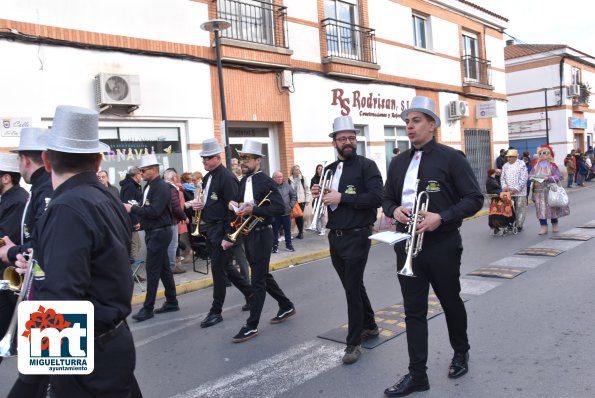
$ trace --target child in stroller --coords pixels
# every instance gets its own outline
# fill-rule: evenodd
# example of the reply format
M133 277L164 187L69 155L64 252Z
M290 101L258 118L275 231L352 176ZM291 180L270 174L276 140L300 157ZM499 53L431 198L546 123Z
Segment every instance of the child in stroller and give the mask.
M511 232L516 235L519 232L516 224L516 217L514 203L509 192L503 192L498 195L487 195L491 198L489 207L488 220L489 227L493 230L493 235L502 235L507 232Z

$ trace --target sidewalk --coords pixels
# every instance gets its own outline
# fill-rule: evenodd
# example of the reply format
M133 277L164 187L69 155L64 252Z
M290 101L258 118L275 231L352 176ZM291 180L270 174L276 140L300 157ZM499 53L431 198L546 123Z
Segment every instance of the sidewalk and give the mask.
M306 263L329 256L328 236L320 236L314 232L305 230L303 240L293 239L292 243L296 252L290 252L286 251L284 242L279 242L279 252L271 255L270 269L271 271ZM186 258L183 262L183 266L187 272L183 274L174 275L176 284L177 294L183 294L212 286L212 280L210 271L210 267L207 275L193 271L192 258ZM132 305L144 303L145 294L135 282L132 301ZM484 207L476 214L468 219L472 219L488 215L488 201L484 199ZM203 271L205 270L205 260L196 259L196 269ZM569 189L564 186L570 196L575 191L586 189L575 185ZM387 224L377 222L375 225L375 230L386 230ZM164 291L161 285L157 293L157 298L164 298ZM140 275L145 276L144 265L139 272ZM585 182L586 187L593 185L593 182Z

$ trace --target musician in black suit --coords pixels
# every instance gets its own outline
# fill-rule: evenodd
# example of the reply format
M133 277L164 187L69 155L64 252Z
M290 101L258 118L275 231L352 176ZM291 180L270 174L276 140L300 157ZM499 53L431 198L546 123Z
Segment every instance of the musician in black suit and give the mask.
M246 140L240 152L239 150L241 167L244 175L240 183L237 200L229 203L231 208L237 207L241 203L241 209L237 214L243 217L257 216L263 218L244 239L247 258L251 269L251 285L254 292L254 296L250 304L250 315L246 323L233 338L233 342L237 343L249 340L258 334L258 325L267 292L279 303L279 309L277 315L269 321L274 324L283 322L296 313L293 303L285 295L269 271L269 265L273 242L272 223L273 217L284 214L285 206L282 198L277 189L276 184L271 178L262 172L261 165L263 158L261 142ZM230 249L233 243L223 239L222 244L225 250ZM265 203L261 203L266 198Z
M440 118L434 112L434 102L426 97L418 96L413 98L410 108L400 114L405 123L412 148L392 159L388 172L382 204L385 215L397 220L397 231L405 232L414 208L418 191L426 191L429 199L427 210L419 212L416 234L424 234L421 250L412 261L412 269L416 277L398 275L404 302L406 330L409 358L409 372L396 383L384 391L386 396L399 397L418 391L424 391L430 388L427 376L428 336L427 316L429 287L431 285L444 310L451 346L454 352L448 374L449 378L459 378L468 372L469 346L467 334L467 315L464 303L460 296L461 287L459 282L461 259L463 248L459 230L465 217L470 217L482 208L483 197L473 171L463 153L450 147L436 142L434 135L440 124ZM407 255L405 248L406 243L402 241L394 245L397 256L397 268L401 269L405 263Z

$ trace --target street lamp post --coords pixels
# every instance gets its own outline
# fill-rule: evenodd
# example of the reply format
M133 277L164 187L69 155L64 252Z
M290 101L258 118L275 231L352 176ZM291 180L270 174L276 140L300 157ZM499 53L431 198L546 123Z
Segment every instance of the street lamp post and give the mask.
M227 123L227 119L224 89L222 70L222 66L220 48L220 31L227 29L231 26L231 23L222 19L213 19L215 20L210 20L201 24L201 29L214 33L215 37L215 43L217 66L219 86L220 100L222 123L223 127L221 132L224 136L224 141L227 167L231 172L231 159L232 155L229 143L229 139Z

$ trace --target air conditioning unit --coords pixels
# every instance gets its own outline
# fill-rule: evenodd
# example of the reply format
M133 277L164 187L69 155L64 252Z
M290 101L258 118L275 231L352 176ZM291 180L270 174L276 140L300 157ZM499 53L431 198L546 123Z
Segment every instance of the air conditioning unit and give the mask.
M129 75L100 73L95 76L96 96L96 102L99 108L107 106L120 106L137 107L141 104L140 93L140 81L138 75Z
M460 101L451 101L449 104L449 119L459 119L464 117L468 117L469 113L469 104L464 101Z
M568 97L571 98L580 96L580 86L577 84L573 84L568 86Z

